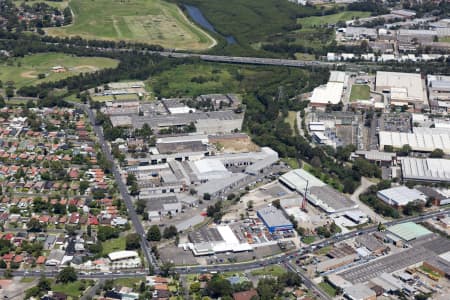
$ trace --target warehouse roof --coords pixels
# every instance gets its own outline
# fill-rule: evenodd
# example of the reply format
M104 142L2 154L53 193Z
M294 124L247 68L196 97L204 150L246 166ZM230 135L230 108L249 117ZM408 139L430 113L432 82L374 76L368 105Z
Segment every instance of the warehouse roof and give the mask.
M194 162L195 166L199 172L199 173L220 172L227 172L227 170L220 160L218 159L202 159L204 160L199 160Z
M408 179L420 180L435 181L450 181L450 160L442 159L437 159L429 158L425 159L405 157L406 158L401 159L402 170L403 178Z
M341 101L344 85L342 82L328 82L327 84L319 86L314 89L310 100L312 104L326 104L330 103L333 104L337 104Z
M378 191L376 195L384 201L391 205L399 206L403 206L411 202L419 200L426 202L426 196L421 192L415 189L410 189L405 186L400 186Z
M399 88L406 89L407 93L407 97L419 101L421 101L425 104L427 104L426 92L423 85L422 79L420 74L416 73L410 73L390 72L378 71L376 75L376 85L377 89L384 88Z
M299 192L304 193L307 184L309 188L316 186L325 186L326 184L308 172L302 169L297 169L288 172L280 177L279 180L290 188Z
M330 82L337 82L344 83L346 80L346 73L341 71L330 71L329 83Z
M382 150L385 145L389 145L395 148L401 148L405 145L409 145L413 151L417 151L430 152L436 149L442 149L445 153L450 154L450 133L433 133L429 134L419 133L410 133L396 132L380 131L379 134L380 147Z
M432 232L422 226L412 222L405 222L407 223L403 223L392 226L387 228L387 230L406 241L410 241L421 237L427 235L432 234Z
M278 209L272 206L268 206L257 211L259 216L262 218L268 227L277 227L282 226L291 225L291 223L284 215L281 210Z
M376 297L376 293L364 284L357 284L352 286L346 287L344 288L344 292L347 297L352 300L362 300Z
M392 161L396 156L396 153L386 152L382 152L375 150L365 151L367 150L358 150L355 152L357 155L364 156L365 159L370 160L388 161Z

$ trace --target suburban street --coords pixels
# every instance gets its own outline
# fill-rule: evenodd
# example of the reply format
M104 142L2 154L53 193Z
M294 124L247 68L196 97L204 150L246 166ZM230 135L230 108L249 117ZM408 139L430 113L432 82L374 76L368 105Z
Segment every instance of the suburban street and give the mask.
M136 233L140 236L140 240L141 248L149 265L153 266L156 272L158 269L158 264L149 247L146 238L146 233L135 210L132 199L129 194L126 186L123 180L119 170L116 165L112 156L108 143L105 141L102 128L96 124L95 120L95 116L92 110L83 105L83 109L87 112L91 123L98 138L103 152L111 163L112 171L123 200L127 208L129 216L135 229Z

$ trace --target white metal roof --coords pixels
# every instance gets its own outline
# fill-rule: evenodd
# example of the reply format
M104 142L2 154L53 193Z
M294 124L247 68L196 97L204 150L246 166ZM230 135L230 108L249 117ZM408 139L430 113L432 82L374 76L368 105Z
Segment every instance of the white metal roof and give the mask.
M325 186L326 184L319 179L314 176L306 171L302 169L297 169L289 172L283 175L278 179L292 189L294 189L302 193L304 193L307 183L309 188L316 186Z
M450 133L426 133L409 133L395 132L379 131L380 149L383 149L385 145L389 145L395 148L401 148L405 145L409 145L413 151L419 151L430 152L436 149L442 149L445 153L450 154Z
M409 179L425 180L442 181L450 181L450 160L442 159L437 159L429 158L425 159L405 157L401 159L402 171L403 177Z
M403 88L407 90L407 94L408 98L413 99L417 101L421 101L426 104L427 100L426 93L422 79L420 74L414 73L387 72L382 71L378 71L376 75L376 85L377 89L382 88Z
M330 71L329 83L330 82L337 82L344 83L346 78L346 73L341 71Z
M195 166L199 172L199 173L220 172L227 172L227 170L223 164L219 159L202 159L204 160L199 160L194 162Z
M124 259L134 258L138 257L138 253L135 251L131 251L126 250L122 251L118 251L109 253L108 256L111 261L114 261Z
M327 104L329 103L334 104L338 104L341 100L344 84L341 82L328 82L327 84L318 87L314 89L312 95L310 99L311 103L322 104Z
M398 186L400 187L395 187L383 190L378 191L377 194L381 199L391 205L403 206L413 201L420 200L426 202L427 197L421 192L415 189L410 189L405 186Z

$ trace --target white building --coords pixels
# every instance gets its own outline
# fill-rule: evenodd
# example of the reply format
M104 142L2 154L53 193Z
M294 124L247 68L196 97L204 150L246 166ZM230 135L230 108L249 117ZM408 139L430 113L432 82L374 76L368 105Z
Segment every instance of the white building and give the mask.
M377 197L389 205L397 207L401 207L406 205L411 202L419 201L424 203L427 201L427 197L421 192L415 189L410 189L405 186L398 186L400 187L395 187L383 190L377 191Z
M122 251L118 251L109 253L108 256L111 262L111 266L113 269L132 268L137 268L141 266L141 261L139 255L136 251L131 251L126 250Z
M376 75L376 91L390 94L391 104L401 106L411 104L418 108L420 108L428 106L427 93L422 79L420 74L378 71Z
M427 181L438 182L446 182L450 181L450 160L442 159L434 158L436 159L430 158L425 159L415 158L406 157L401 159L402 173L403 178L407 180Z
M433 130L429 130L428 132L419 132L419 131L412 133L395 132L381 131L379 132L379 136L380 150L384 150L386 146L391 146L394 148L400 149L405 145L409 145L413 151L424 152L431 152L436 149L441 149L445 154L450 154L450 132L446 132Z
M310 99L311 105L320 107L324 107L328 104L337 104L342 101L342 96L344 89L347 85L348 77L345 72L335 71L331 71L329 80L327 84L318 87L314 89L312 95Z

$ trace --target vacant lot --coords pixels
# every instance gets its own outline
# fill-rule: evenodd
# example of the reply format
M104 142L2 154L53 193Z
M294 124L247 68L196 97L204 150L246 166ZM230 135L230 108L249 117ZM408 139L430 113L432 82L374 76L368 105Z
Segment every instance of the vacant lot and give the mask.
M110 0L72 0L69 4L75 16L73 24L64 27L47 29L48 34L59 36L80 36L87 39L120 40L141 42L160 45L167 48L198 50L206 49L215 45L215 40L205 32L190 22L176 5L160 0L132 0L128 1Z
M125 237L118 237L120 238L110 239L102 243L102 248L103 246L102 252L102 256L105 256L112 252L118 251L125 250L126 244Z
M239 83L234 77L232 73L233 67L226 67L220 65L206 64L192 64L188 65L181 65L169 70L165 71L150 79L149 84L153 89L156 95L159 95L164 97L185 96L194 96L202 94L217 93L228 93L235 92L238 88Z
M233 153L240 152L255 152L260 150L260 148L249 139L244 141L245 140L237 139L222 139L218 144L219 147L225 152Z
M62 79L84 72L91 72L105 68L115 68L119 62L110 58L88 57L80 57L59 53L40 53L19 58L9 59L6 63L0 64L0 79L4 82L13 81L16 88L28 85L35 85L44 82L56 81ZM52 67L60 66L64 69L59 73L53 72ZM45 74L45 78L39 78L39 74Z
M298 23L305 27L311 27L324 25L331 24L335 24L340 21L346 21L358 18L366 17L370 16L370 12L350 11L345 11L338 13L329 15L321 16L316 16L301 18L298 19Z
M352 86L350 97L350 101L363 100L368 100L370 97L370 87L367 85L356 85L356 84Z

